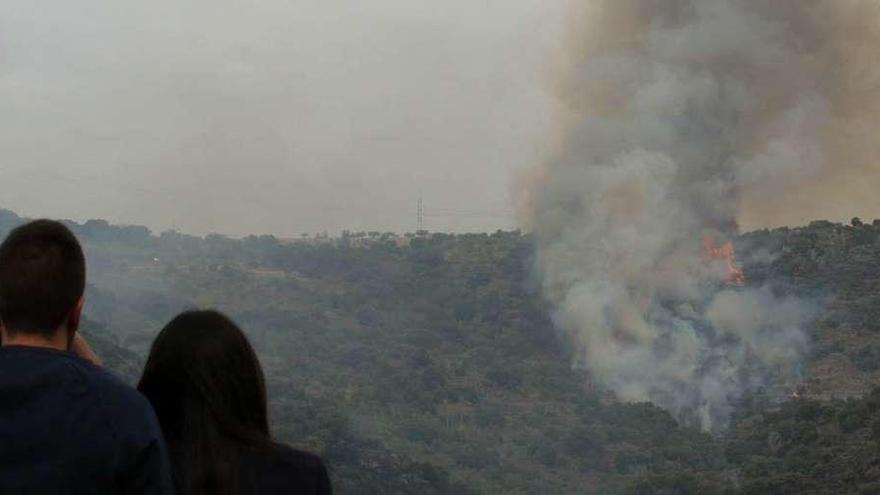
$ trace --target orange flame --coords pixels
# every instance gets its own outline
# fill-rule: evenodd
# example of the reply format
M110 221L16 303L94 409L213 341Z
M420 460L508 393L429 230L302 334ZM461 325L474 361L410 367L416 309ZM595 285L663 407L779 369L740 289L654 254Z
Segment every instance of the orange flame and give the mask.
M738 265L736 258L735 250L732 242L728 241L720 245L715 244L715 240L712 236L708 234L704 236L704 252L707 259L712 260L722 260L726 262L727 268L727 274L724 281L727 283L739 286L744 285L746 281L744 272Z

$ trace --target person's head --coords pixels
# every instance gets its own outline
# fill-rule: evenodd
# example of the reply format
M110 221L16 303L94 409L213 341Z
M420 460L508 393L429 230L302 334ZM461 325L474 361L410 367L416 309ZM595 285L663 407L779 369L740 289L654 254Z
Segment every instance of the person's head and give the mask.
M86 275L85 259L81 246L71 231L61 223L49 220L37 220L14 229L0 246L0 320L5 337L11 340L15 338L38 339L51 342L60 341L69 343L78 328L83 303Z
M241 449L264 446L270 443L264 378L257 356L244 334L232 320L217 311L188 311L176 317L162 329L153 344L138 388L148 399L154 407L171 454L176 482L181 493L224 493L233 485Z

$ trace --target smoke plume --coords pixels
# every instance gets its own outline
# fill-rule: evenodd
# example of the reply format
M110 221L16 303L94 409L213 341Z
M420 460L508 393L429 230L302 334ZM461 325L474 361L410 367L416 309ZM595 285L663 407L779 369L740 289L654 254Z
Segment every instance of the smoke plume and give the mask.
M871 192L863 188L833 189L874 171L878 147L873 137L880 128L879 3L853 0L593 0L576 12L566 61L559 77L563 133L557 152L529 182L526 190L528 223L538 239L538 268L546 295L556 306L558 324L578 347L578 359L600 383L627 401L651 401L671 411L684 421L710 429L722 426L742 393L769 382L792 384L797 380L805 342L801 329L808 313L798 300L777 297L770 289L730 284L729 265L706 256L703 240L706 235L721 242L734 236L742 224L750 227L781 223L815 210L817 206L843 207Z

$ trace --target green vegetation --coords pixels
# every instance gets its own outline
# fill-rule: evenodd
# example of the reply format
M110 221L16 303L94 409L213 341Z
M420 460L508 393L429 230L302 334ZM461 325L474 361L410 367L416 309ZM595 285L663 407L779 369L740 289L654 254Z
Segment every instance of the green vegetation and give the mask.
M539 493L661 494L880 493L880 391L868 394L880 368L880 327L877 319L880 276L880 226L817 224L803 229L754 232L739 239L740 257L753 284L773 280L776 288L814 298L822 310L812 336L815 343L802 399L786 400L761 390L746 399L728 432L716 438L678 425L667 413L648 404L620 404L596 387L584 373L572 368L570 356L530 275L532 240L518 232L461 235L425 234L403 238L377 233L286 242L267 236L237 240L216 236L200 238L169 232L154 236L141 227L115 227L101 221L70 225L85 243L90 267L86 331L110 367L134 382L153 336L176 312L189 307L216 307L231 314L252 337L267 371L274 431L279 439L325 455L340 493ZM21 220L13 213L0 211L0 235ZM846 384L846 400L836 399L839 383Z
M860 400L823 403L811 400L799 400L788 402L773 410L756 417L744 418L726 440L728 463L739 467L742 477L741 494L793 494L814 493L837 494L845 493L864 494L880 494L880 388Z

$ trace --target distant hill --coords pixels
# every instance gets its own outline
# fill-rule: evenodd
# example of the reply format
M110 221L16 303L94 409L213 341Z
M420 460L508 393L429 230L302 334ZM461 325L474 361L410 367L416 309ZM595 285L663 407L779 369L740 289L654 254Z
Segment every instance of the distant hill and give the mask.
M325 455L340 493L603 493L677 494L692 493L874 493L880 492L879 393L870 391L880 383L880 300L880 225L815 223L803 228L752 232L735 242L750 285L772 282L776 290L796 293L814 302L820 315L809 331L814 342L799 399L759 390L744 400L729 431L716 437L678 426L667 413L649 404L621 404L591 383L589 377L570 366L570 356L531 277L532 239L518 232L457 235L438 234L357 236L293 242L266 236L236 240L218 236L194 237L172 232L154 235L142 227L116 227L102 221L69 224L85 244L90 268L85 331L109 366L134 382L154 334L177 312L188 307L218 307L241 323L257 346L268 376L273 428L278 438ZM14 213L0 210L0 235L21 221Z
M865 224L855 218L850 226L817 220L804 228L753 232L742 236L738 244L749 260L746 269L751 283L759 284L770 280L783 290L795 292L812 301L819 311L818 319L810 329L812 349L804 387L805 395L816 399L851 398L863 396L880 383L880 222Z

